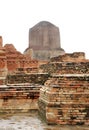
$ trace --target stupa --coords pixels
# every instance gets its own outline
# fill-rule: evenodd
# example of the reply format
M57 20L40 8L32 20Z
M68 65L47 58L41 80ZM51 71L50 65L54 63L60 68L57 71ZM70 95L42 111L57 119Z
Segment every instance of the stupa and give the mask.
M53 57L60 56L58 55L63 55L65 53L64 49L61 48L60 37L60 33L59 28L52 24L52 23L45 21L41 21L43 22L40 22L34 26L35 27L30 28L29 33L29 45L27 49L25 50L24 54L28 54L31 55L32 58L40 60L47 60Z

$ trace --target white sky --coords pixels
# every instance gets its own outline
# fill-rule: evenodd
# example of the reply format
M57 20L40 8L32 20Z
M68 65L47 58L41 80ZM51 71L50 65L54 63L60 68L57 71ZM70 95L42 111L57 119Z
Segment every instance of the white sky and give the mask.
M21 51L22 53L28 46L28 36L29 28L30 28L39 22L44 20L52 23L59 27L61 36L61 45L67 53L78 51L84 51L86 54L86 56L89 60L89 47L88 49L89 42L89 0L0 0L0 35L4 36L3 37L4 44L9 43L13 43L17 50Z

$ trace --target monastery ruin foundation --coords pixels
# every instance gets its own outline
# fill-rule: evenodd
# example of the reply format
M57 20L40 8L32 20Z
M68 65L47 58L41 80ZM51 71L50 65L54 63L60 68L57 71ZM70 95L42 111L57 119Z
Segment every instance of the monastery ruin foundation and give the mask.
M89 60L85 58L85 52L76 52L69 54L64 51L61 47L60 40L60 33L58 27L48 22L44 21L37 24L37 25L30 29L29 34L29 45L23 54L16 50L13 44L7 44L3 46L3 39L0 35L0 113L4 113L25 112L29 112L29 110L38 110L41 117L45 119L48 124L66 124L89 125Z

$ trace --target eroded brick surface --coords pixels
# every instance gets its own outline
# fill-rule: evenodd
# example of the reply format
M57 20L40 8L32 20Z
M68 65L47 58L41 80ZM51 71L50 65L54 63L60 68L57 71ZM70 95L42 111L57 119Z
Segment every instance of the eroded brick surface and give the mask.
M8 84L7 86L0 86L0 113L4 113L2 112L6 113L11 112L9 113L20 112L28 112L30 110L34 110L36 109L37 111L38 107L38 102L37 104L39 96L39 91L42 86L38 85L36 85L24 83L25 84L16 84L18 85L14 84L12 85Z
M43 71L44 72L48 72L50 75L49 79L45 82L44 87L42 87L40 91L39 104L39 111L41 115L45 118L48 124L74 124L81 125L86 124L84 125L89 125L89 61L82 58L83 59L79 60L77 59L78 57L74 61L73 57L70 57L69 59L69 54L67 59L64 61L61 61L60 58L55 58L50 61L47 65L42 65L41 68ZM61 57L62 60L67 56L61 56ZM55 60L58 59L60 60ZM78 56L78 53L77 55ZM72 58L72 61L71 59Z

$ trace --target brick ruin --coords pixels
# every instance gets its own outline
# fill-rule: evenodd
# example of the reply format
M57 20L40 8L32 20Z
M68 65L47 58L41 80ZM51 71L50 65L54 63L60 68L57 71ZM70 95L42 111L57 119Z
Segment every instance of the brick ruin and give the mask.
M36 85L28 83L29 84L25 83L23 85L23 83L21 84L9 84L5 86L0 86L0 113L7 113L5 114L12 113L16 113L29 112L29 110L36 110L38 109L38 105L39 91L42 86L43 85Z
M39 96L39 91L41 87L48 78L48 74L44 73L43 74L39 72L38 74L39 67L42 63L43 64L47 63L47 61L42 61L35 59L31 59L30 55L26 54L25 55L16 50L13 44L5 44L3 47L3 40L1 35L0 37L0 113L7 113L12 112L10 113L17 112L27 112L31 109L38 109L38 104L37 104Z
M45 63L48 61L39 61L35 59L30 59L32 58L28 55L25 55L21 53L16 50L13 44L5 44L3 47L3 40L1 35L0 38L0 113L6 112L4 113L13 112L27 112L31 109L38 109L38 105L37 102L38 102L40 86L47 80L48 76L48 74L44 74L40 73L38 75L38 69L40 65Z
M44 60L44 58L38 56L39 49L38 51L36 47L37 52L35 56L39 57L35 60L32 55L33 53L32 46L29 45L30 53L29 50L23 54L17 51L13 45L14 44L7 44L3 46L3 40L1 35L0 37L0 113L4 113L25 112L29 112L29 110L34 109L39 110L39 114L45 119L48 124L70 124L85 125L89 125L89 60L85 58L85 53L81 52L76 52L69 54L64 52L64 49L60 50L61 48L60 43L59 46L59 51L57 47L58 52L56 55L56 52L50 60L49 58L45 56L48 60ZM42 52L46 45L42 43L42 47L41 52ZM62 51L62 55L58 55L60 51ZM46 30L42 32L47 32ZM52 24L53 28L55 27ZM47 46L49 46L48 44L47 42ZM43 34L46 35L46 33ZM47 52L49 52L48 49ZM40 40L39 38L38 41Z
M44 85L45 86L40 89L39 106L39 112L42 117L45 118L47 123L50 124L74 124L81 125L86 124L84 125L89 125L89 60L86 60L85 57L84 53L75 53L71 54L66 54L62 56L56 57L52 59L51 59L49 63L45 65L42 65L40 69L44 71L42 72L47 72L51 75L50 76Z
M38 72L38 69L41 64L44 64L48 62L46 61L39 61L35 59L31 59L31 57L30 56L25 54L25 55L16 50L13 44L5 44L3 47L3 40L1 35L0 38L0 85L4 85L5 84L7 75L19 74L23 74L36 73Z

